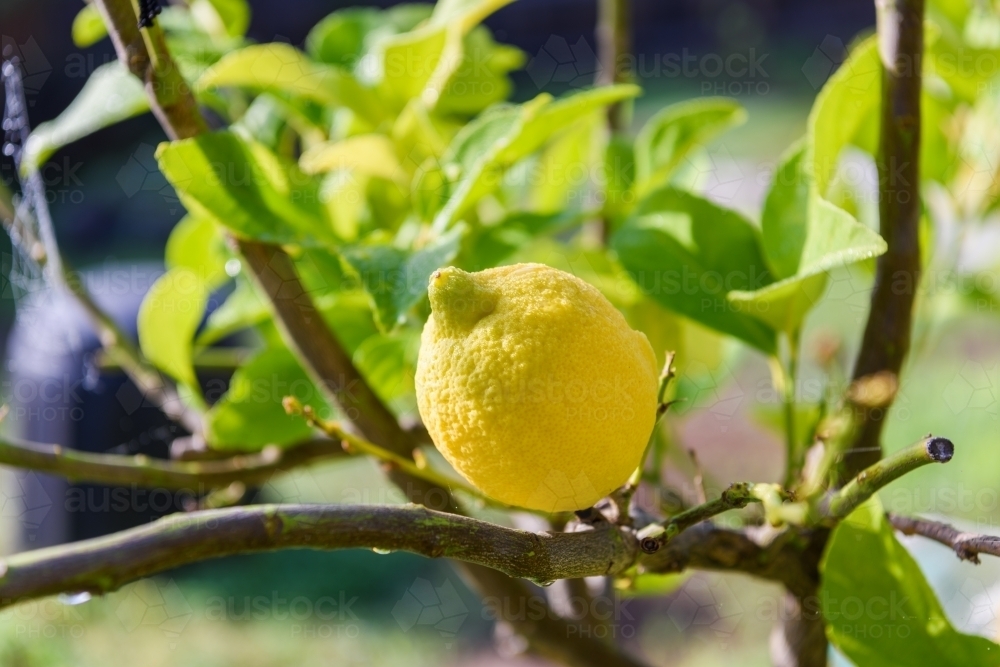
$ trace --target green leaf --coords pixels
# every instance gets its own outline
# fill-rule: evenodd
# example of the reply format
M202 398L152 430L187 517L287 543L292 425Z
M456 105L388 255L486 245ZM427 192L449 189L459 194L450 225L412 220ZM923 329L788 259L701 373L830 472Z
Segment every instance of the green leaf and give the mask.
M1000 646L982 637L963 634L954 629L916 562L896 538L876 498L860 507L835 529L821 565L822 579L820 602L827 625L827 634L833 644L858 665L866 667L901 667L991 665L1000 664Z
M75 16L72 26L72 41L78 48L86 48L100 41L107 36L107 31L100 13L94 4L86 4Z
M514 0L440 0L436 4L429 22L430 25L453 25L457 23L463 32L467 32L487 18L488 16L506 5L510 4Z
M156 366L189 388L198 387L193 365L193 339L206 307L209 291L196 273L186 268L173 268L157 280L143 299L137 319L139 340L143 354Z
M823 295L827 282L827 275L823 273L792 277L771 284L757 290L735 290L727 293L727 299L733 309L756 318L769 326L773 330L793 335L800 330L805 316L819 301Z
M470 271L477 271L497 266L536 239L545 235L549 235L581 223L589 217L589 212L574 212L570 211L546 214L523 212L511 213L495 225L477 227L468 236L458 263L463 268Z
M763 245L773 273L780 281L754 291L733 291L726 298L740 311L757 317L776 330L792 334L799 330L806 313L819 301L826 284L826 272L833 268L872 258L885 252L888 247L880 236L855 220L850 214L821 197L806 174L803 163L806 153L804 144L799 143L787 152L777 169L765 203L762 222Z
M727 293L737 290L754 290L770 284L773 280L763 253L759 234L752 224L736 212L722 208L693 194L667 187L655 192L645 198L612 238L612 245L625 269L642 291L665 306L710 327L738 338L767 353L775 351L775 331L751 316L737 311L727 300Z
M820 195L817 186L809 179L804 162L807 155L806 146L798 145L789 151L776 172L774 182L766 200L762 222L762 231L766 250L778 277L806 277L883 254L887 249L886 243L878 234L856 220L853 216Z
M414 378L418 352L420 343L420 333L416 329L404 328L388 335L378 334L370 337L360 344L353 355L353 362L380 399L390 405L397 416L416 415Z
M682 587L690 577L690 572L669 573L671 574L647 573L636 574L627 582L628 586L619 586L616 581L616 591L625 597L661 597L670 595Z
M268 445L289 445L313 437L313 431L301 417L287 415L282 406L282 399L288 395L296 396L302 403L310 405L326 418L332 415L331 409L291 352L285 348L268 348L255 355L234 373L229 390L206 414L206 437L210 446L217 449L248 451L258 451Z
M231 257L218 226L210 219L191 215L187 215L175 226L168 239L165 251L165 262L168 268L187 268L196 273L207 288L212 289L227 281L226 264Z
M93 72L81 91L65 110L53 120L39 124L30 135L25 147L22 169L27 172L36 170L58 149L104 128L147 111L149 107L146 95L141 82L123 67L117 60L100 66Z
M513 88L509 73L522 67L527 58L520 49L495 42L485 26L477 26L464 37L462 46L463 54L462 62L455 71L434 109L437 114L443 115L474 116L493 104L501 102L508 98Z
M250 23L250 9L246 0L196 0L189 5L191 12L202 19L201 23L211 27L208 33L225 35L231 37L241 37L245 35Z
M668 106L652 117L643 127L635 140L636 182L640 195L666 184L691 151L707 143L728 129L743 124L747 116L746 111L738 102L725 98L708 98L685 101Z
M346 169L392 181L403 182L405 176L392 141L384 135L376 134L364 134L337 141L323 142L304 152L300 159L300 165L304 172L309 174L322 173L342 169Z
M230 52L206 71L195 84L197 91L226 86L246 88L257 91L268 91L301 96L325 105L348 107L374 126L385 116L380 104L372 91L361 84L349 71L333 66L314 62L292 46L280 42L249 46Z
M857 46L846 60L827 82L816 98L807 123L807 156L805 160L805 169L808 176L813 179L818 193L824 197L836 171L840 156L845 146L856 145L870 153L874 153L881 94L881 65L878 54L876 37L872 36Z
M387 332L393 329L400 321L404 313L425 295L430 274L435 270L448 264L457 254L461 238L466 229L459 225L419 250L412 252L384 243L354 246L342 250L343 257L358 275L365 290L369 294L380 330Z
M536 159L523 161L513 172L526 182L525 196L530 209L538 213L556 214L571 209L579 210L587 200L591 184L589 178L599 165L595 147L598 142L598 137L603 135L604 121L603 115L598 112L592 112L589 117L582 119L557 136L542 149ZM614 145L623 145L623 141Z
M635 205L635 194L634 187L636 174L635 155L632 143L621 137L613 136L606 147L603 175L604 187L604 213L607 220L616 223Z
M333 294L317 299L317 305L326 323L334 332L337 338L348 352L353 354L363 342L379 332L374 320L370 299L362 290Z
M529 109L519 130L502 149L499 154L499 162L507 164L511 164L534 152L572 124L596 111L623 100L633 98L641 94L642 88L632 84L619 84L583 90L559 99L549 101L535 109Z
M392 100L400 109L411 100L418 100L429 108L436 107L462 63L464 37L487 16L513 0L459 0L438 2L428 22L412 31L389 37L381 41L379 89L384 98Z
M432 6L423 4L402 4L386 9L367 7L352 7L334 11L314 26L306 38L306 49L310 56L319 61L349 68L355 68L380 39L411 30L431 15Z
M239 235L268 242L313 245L326 243L335 244L338 240L319 200L318 182L300 172L296 166L282 161L261 144L243 139L231 132L223 131L184 140L161 144L156 153L160 168L190 212L203 217L208 217Z
M632 85L617 85L582 91L555 101L545 93L522 105L498 107L486 112L464 128L457 136L442 159L444 175L448 176L450 196L434 221L435 229L442 230L455 222L481 198L499 187L502 174L513 164L536 151L574 123L596 110L613 103L639 94L640 88Z

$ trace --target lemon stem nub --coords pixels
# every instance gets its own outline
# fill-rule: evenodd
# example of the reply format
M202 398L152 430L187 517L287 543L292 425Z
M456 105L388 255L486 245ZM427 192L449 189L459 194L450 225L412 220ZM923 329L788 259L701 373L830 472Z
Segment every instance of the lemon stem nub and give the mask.
M491 291L478 283L474 275L453 267L447 267L433 272L430 278L428 292L432 310L437 320L445 324L463 327L470 327L495 309L496 297Z

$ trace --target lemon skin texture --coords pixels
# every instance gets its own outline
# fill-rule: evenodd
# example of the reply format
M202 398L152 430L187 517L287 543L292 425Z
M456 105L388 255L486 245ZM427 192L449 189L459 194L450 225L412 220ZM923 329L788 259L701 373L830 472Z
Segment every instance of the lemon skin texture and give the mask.
M488 496L509 505L552 512L585 509L623 484L640 462L655 421L658 382L655 355L645 335L630 328L621 314L598 290L573 275L539 264L522 264L469 273L450 267L433 272L428 289L432 313L423 331L416 373L416 391L420 415L437 448L457 471Z

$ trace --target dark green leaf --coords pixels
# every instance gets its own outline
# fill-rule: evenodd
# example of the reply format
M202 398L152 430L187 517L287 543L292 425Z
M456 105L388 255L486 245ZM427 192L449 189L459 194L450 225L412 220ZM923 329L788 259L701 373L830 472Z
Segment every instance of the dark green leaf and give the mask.
M727 293L737 290L754 290L769 285L773 280L762 251L759 232L737 212L721 208L693 194L671 188L664 188L648 196L612 238L612 246L626 270L641 290L667 307L719 331L732 335L767 353L775 351L775 331L749 315L737 311L727 300Z
M313 431L301 417L287 415L282 405L282 398L292 394L303 403L311 406L327 417L333 413L322 395L299 364L292 353L284 348L268 348L259 353L238 369L233 376L229 390L206 414L206 436L212 448L255 452L268 445L288 445L313 437Z
M430 274L435 270L448 264L456 256L465 228L459 225L419 250L411 252L385 243L355 246L343 249L343 256L360 278L362 284L372 300L377 323L382 331L387 332L393 329L400 321L405 312L425 295Z

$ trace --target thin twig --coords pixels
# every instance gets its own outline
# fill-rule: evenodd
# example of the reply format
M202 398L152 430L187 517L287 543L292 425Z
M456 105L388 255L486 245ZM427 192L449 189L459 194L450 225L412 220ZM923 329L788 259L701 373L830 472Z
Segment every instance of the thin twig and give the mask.
M0 464L56 475L72 481L112 485L131 485L148 488L187 489L198 493L240 482L249 485L264 483L276 475L324 460L343 458L345 453L337 441L318 439L287 447L268 446L259 452L233 455L223 459L194 461L176 461L157 459L142 455L133 456L84 452L56 445L33 442L4 436L0 441Z
M979 564L979 555L984 554L1000 557L1000 536L963 532L946 523L911 517L907 517L889 513L887 516L894 528L905 535L919 535L933 540L952 549L960 559Z
M688 528L732 509L742 508L751 502L761 501L754 493L754 483L737 483L729 486L719 497L683 511L661 524L653 524L642 529L637 535L640 541L640 548L646 553L655 553L667 542Z
M461 491L484 502L496 503L481 492L465 483L438 472L428 465L421 466L418 461L401 456L369 441L350 433L335 421L326 420L320 417L310 405L302 405L294 396L285 396L282 403L287 414L303 417L309 425L320 430L333 439L341 442L346 453L355 455L360 454L370 456L400 470L413 477L422 479L441 488Z
M825 519L837 521L846 517L879 490L900 477L918 468L931 463L947 463L954 455L954 445L949 439L938 437L928 437L915 444L873 464L859 473L843 487L829 495L821 504L820 513Z

